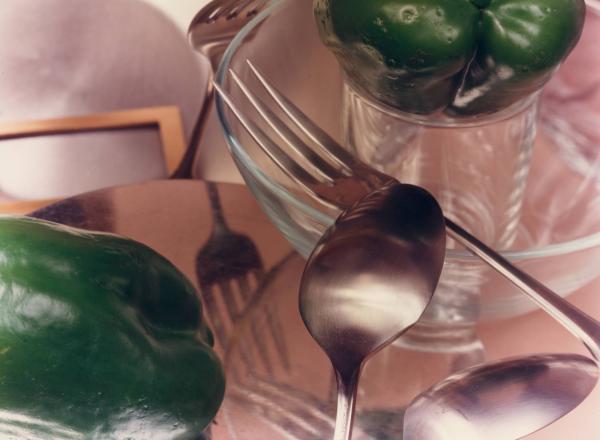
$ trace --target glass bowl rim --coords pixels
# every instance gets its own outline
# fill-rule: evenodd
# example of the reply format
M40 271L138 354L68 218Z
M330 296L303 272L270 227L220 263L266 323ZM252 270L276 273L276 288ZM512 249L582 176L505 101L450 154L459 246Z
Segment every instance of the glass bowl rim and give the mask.
M270 178L258 167L247 153L241 143L232 132L225 109L225 104L218 92L215 96L215 103L218 119L229 150L233 157L235 162L241 161L245 169L251 173L254 178L284 201L309 216L324 224L331 224L335 219L306 204L299 201L284 187ZM498 251L502 256L513 261L524 260L563 255L591 248L600 245L600 231L589 235L571 240L528 249ZM262 11L241 29L228 45L219 64L215 76L215 80L219 86L225 87L225 79L230 68L231 60L246 38L257 26L279 8L292 0L271 0L269 6ZM480 259L465 249L446 249L446 258L453 259L476 261Z

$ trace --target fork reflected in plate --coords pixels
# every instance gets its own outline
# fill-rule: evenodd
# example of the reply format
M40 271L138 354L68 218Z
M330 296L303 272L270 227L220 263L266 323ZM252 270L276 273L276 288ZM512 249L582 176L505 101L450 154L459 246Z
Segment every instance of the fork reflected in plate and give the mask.
M208 181L206 185L213 218L213 225L211 234L208 240L199 250L196 257L196 271L203 301L214 328L217 342L224 351L227 347L229 340L238 320L242 318L256 291L265 277L264 265L258 250L253 241L248 236L235 232L229 228L223 212L216 184ZM257 350L261 363L268 373L272 373L273 367L269 347L271 343L277 356L276 361L280 362L285 368L289 368L289 362L284 341L281 338L281 324L269 306L265 310L268 325L266 331L262 331L255 325L250 326L254 346ZM244 363L248 366L253 365L251 349L248 347L243 349Z

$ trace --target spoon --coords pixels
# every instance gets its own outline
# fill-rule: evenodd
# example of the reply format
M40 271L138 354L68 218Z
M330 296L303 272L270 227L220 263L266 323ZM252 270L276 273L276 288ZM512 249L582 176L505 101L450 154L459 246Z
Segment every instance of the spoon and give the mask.
M367 359L411 327L420 317L433 295L443 264L445 253L445 230L443 214L435 199L425 189L405 184L391 184L366 196L338 217L317 244L307 263L301 280L299 304L302 318L310 333L329 357L336 374L338 398L334 440L349 440L351 436L358 381L362 366Z
M598 379L598 367L591 359L575 354L558 354L523 357L479 366L455 374L426 391L413 400L404 415L403 440L515 440L528 435L552 423L578 406L594 388Z

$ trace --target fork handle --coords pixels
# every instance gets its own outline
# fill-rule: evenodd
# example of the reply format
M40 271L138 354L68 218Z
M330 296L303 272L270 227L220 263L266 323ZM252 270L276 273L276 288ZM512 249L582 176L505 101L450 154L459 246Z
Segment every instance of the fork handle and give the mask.
M217 184L214 182L206 181L206 187L213 217L214 225L215 230L220 229L228 229L228 228L223 212L218 191Z
M457 224L446 218L446 228L449 235L520 289L530 297L542 308L582 341L597 362L600 362L600 323L592 318L529 275L519 269L508 260L473 236Z
M170 177L172 179L188 179L193 177L193 168L200 142L205 132L214 99L214 89L212 86L212 78L208 78L208 83L203 103L202 104L192 130L191 136L184 155L178 167Z

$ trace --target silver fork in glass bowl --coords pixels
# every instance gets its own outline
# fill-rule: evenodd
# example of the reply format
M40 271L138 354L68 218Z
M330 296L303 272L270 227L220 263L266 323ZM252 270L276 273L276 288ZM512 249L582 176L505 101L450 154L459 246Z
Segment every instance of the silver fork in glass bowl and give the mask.
M271 97L277 108L287 115L289 122L285 122L249 89L233 71L229 69L229 74L256 110L258 114L281 139L276 141L268 135L247 116L243 114L223 89L215 83L215 88L227 106L258 145L289 177L314 198L334 207L346 209L368 193L395 179L371 168L354 157L314 123L264 78L256 67L248 60L250 69ZM596 360L600 362L600 324L538 281L516 267L512 263L457 224L445 218L447 234L515 285L583 342ZM300 130L311 141L311 147L297 135L288 124ZM303 157L302 165L288 153L285 149L292 149L297 156Z

